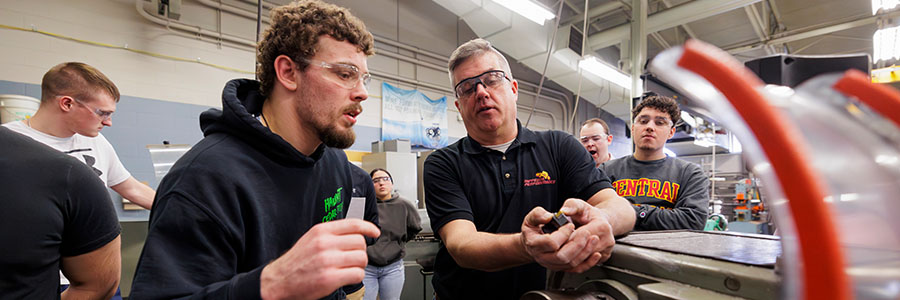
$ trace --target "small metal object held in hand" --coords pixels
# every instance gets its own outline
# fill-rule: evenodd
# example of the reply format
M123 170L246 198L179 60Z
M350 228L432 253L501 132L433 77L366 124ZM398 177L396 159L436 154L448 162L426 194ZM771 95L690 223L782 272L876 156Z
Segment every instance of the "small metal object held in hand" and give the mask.
M549 234L569 223L568 219L561 211L557 211L553 216L549 223L543 225L542 230L544 233Z

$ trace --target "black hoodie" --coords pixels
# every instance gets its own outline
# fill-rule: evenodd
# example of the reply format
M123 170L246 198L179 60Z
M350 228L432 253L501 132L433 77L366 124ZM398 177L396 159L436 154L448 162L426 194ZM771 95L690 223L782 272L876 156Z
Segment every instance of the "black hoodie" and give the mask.
M259 92L259 82L238 78L227 83L223 91L223 110L211 109L201 114L200 125L205 137L180 159L160 183L150 216L148 235L136 270L131 299L211 298L216 299L260 299L260 275L264 266L286 252L315 224L344 218L344 205L349 205L352 189L351 170L343 151L320 145L310 157L303 155L283 139L262 125L255 116L260 112L265 98ZM344 294L338 289L325 299L337 299Z

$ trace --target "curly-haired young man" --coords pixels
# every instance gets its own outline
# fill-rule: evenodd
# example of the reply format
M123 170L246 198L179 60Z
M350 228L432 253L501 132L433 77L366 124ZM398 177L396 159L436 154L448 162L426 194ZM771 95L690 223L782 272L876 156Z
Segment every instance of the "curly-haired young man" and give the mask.
M228 82L224 88L222 110L212 109L202 114L200 120L205 137L177 162L160 184L156 205L151 216L147 240L137 268L132 295L134 299L167 299L185 297L225 299L344 298L342 286L362 282L367 261L365 237L379 237L373 200L366 210L366 220L344 218L353 188L352 171L341 148L349 147L355 138L352 128L362 110L360 103L367 98L366 84L369 78L366 60L373 52L373 39L362 22L344 8L318 1L301 1L272 9L272 23L259 44L257 75L261 81L238 79Z
M680 119L680 110L675 100L662 96L650 96L641 101L633 110L632 139L635 145L635 154L603 163L601 167L609 176L618 195L628 199L633 205L636 215L635 230L702 229L707 218L709 197L709 183L701 168L695 164L673 157L666 157L663 148L667 140L674 135L676 121Z

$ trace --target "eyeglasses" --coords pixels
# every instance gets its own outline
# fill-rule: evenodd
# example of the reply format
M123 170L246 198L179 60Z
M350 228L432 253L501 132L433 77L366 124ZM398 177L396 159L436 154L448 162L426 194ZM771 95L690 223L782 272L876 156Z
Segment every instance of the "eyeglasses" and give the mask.
M376 177L372 179L373 184L377 184L383 181L388 182L392 181L391 180L391 178L387 176L383 176L381 177Z
M113 111L104 111L98 108L96 108L81 101L76 98L72 98L74 101L84 106L89 109L95 114L101 118L101 120L106 120L111 118L111 115L115 112Z
M487 88L497 88L503 81L503 79L510 80L505 74L505 72L501 70L491 70L476 76L464 79L454 87L457 99L467 98L473 95L477 88L478 84L482 84Z
M599 135L584 136L580 137L580 140L583 145L587 145L591 140L595 143L599 143L599 142L607 137L607 135L603 134L597 134Z
M328 70L325 77L330 80L348 89L353 89L357 87L360 82L365 86L367 86L371 79L371 75L368 73L361 73L358 67L351 65L340 63L329 63L322 61L313 60L304 58L300 58L300 60L305 62Z
M673 125L671 120L667 118L663 117L652 118L653 124L657 127L668 127ZM634 122L639 125L646 126L651 122L651 117L647 116L640 116L635 118Z

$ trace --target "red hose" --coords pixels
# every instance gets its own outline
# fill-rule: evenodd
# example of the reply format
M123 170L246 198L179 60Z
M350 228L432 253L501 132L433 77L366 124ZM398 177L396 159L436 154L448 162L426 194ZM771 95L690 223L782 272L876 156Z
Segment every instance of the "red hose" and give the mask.
M723 51L711 45L695 40L690 40L684 44L684 53L677 64L703 77L724 94L758 140L780 183L793 217L800 249L804 281L803 294L805 299L851 299L851 291L844 270L844 257L839 243L837 230L828 206L825 202L826 186L805 159L810 151L801 138L802 134L788 122L785 116L765 99L758 89L764 84L740 63Z

